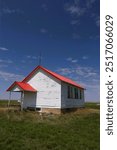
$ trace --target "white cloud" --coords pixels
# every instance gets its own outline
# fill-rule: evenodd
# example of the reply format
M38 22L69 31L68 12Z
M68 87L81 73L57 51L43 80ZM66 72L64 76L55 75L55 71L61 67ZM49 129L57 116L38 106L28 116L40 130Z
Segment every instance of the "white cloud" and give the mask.
M3 8L1 11L2 14L23 14L25 12L19 9L11 9L7 7L8 8Z
M48 32L47 29L43 28L41 28L40 31L43 35L44 34Z
M33 56L27 55L26 57L29 59L38 59L38 57L37 56Z
M71 25L77 25L81 23L77 20L72 20L71 23Z
M26 63L26 61L25 60L21 60L21 63Z
M87 15L88 13L89 17L91 17L95 14L92 12L95 12L90 10L93 8L93 7L96 1L97 0L84 0L83 3L79 0L73 0L73 1L65 3L64 8L64 9L71 17L71 19L70 24L73 25L79 25L80 23L80 17L84 16L85 14ZM98 18L96 13L94 18L93 16L93 20L95 21L96 26L99 26L100 24L99 16ZM79 39L80 37L77 33L73 33L72 37L75 39Z
M100 24L100 17L97 17L96 20L96 24L99 28Z
M89 36L89 39L99 39L100 37L100 35L97 35L93 36Z
M67 61L71 61L72 59L73 58L69 57L68 56Z
M91 16L95 22L96 26L99 27L100 25L100 17L98 13L98 15L94 13L92 13Z
M86 100L93 100L97 101L98 100L99 102L99 91L100 85L99 72L92 67L87 67L76 64L72 64L72 66L63 68L58 68L56 71L56 72L69 78L70 78L75 81L79 84L81 84L85 89L86 87L85 95L86 93ZM70 57L69 60L71 60Z
M9 66L5 64L0 64L0 68L4 68Z
M32 59L37 59L37 57L36 56L32 56Z
M74 59L70 57L65 60L69 61L73 63L75 63L79 60L75 59Z
M28 58L31 58L31 56L29 55L25 56Z
M23 79L24 77L21 75L16 74L3 71L0 71L0 78L6 81L10 81L19 80Z
M82 5L80 0L73 0L72 3L66 3L64 8L66 12L67 11L70 15L78 17L83 16L86 12L87 14L88 10L92 8L94 3L97 1L95 0L87 0L83 2L83 3Z
M96 0L87 0L86 3L86 7L88 8L92 8L92 7Z
M88 59L88 56L83 56L82 59L84 60Z
M16 12L16 10L15 9L3 8L2 10L4 14L11 14Z
M74 16L74 15L77 16L81 16L85 13L86 9L87 8L83 8L76 4L75 3L71 5L72 4L67 3L66 5L65 3L65 10L70 13L70 14Z
M3 51L8 51L8 48L2 47L0 47L0 50Z
M48 9L47 5L44 3L41 5L41 8L45 11L49 10Z
M78 61L78 60L75 59L70 62L75 63Z
M76 74L83 77L84 78L89 78L87 77L93 78L97 78L98 74L96 70L93 69L95 68L89 67L84 67L77 65L76 69L75 67L76 71Z
M60 72L60 74L67 76L72 75L70 74L74 73L74 72L73 68L72 70L69 68L60 68L55 71Z
M91 78L97 78L98 76L98 74L96 70L95 70L91 67L86 67L80 66L76 64L74 65L76 66L65 68L60 68L56 71L59 72L64 75L69 75L73 73L74 73L74 74L76 77L75 76L76 80L78 76L79 79L81 77L82 79L82 77L86 79L90 77Z
M10 60L6 60L0 59L0 63L5 63L10 64L14 62Z

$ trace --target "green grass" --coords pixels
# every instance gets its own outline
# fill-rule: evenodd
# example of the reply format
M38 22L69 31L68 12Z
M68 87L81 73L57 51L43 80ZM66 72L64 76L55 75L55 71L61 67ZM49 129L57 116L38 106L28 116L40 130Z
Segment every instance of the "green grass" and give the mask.
M87 108L100 109L100 103L88 102L86 102L85 105L86 109Z
M8 105L8 100L0 100L0 108L3 107L7 107ZM10 105L19 105L18 101L16 100L11 100L10 103Z
M92 111L96 106L96 104L91 105L91 109L89 106L91 104L86 104L86 108L84 109L79 110L79 112L66 114L64 115L47 115L41 116L37 113L39 112L22 111L24 112L17 111L13 112L14 111L7 112L9 111L0 111L0 149L3 150L99 150L100 141L99 126L99 110L95 112L96 111Z

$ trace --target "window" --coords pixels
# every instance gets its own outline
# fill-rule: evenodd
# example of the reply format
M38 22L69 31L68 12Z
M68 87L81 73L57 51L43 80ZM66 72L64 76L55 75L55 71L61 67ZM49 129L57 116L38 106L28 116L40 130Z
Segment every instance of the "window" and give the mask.
M78 88L74 88L75 94L75 99L78 99Z
M68 86L68 98L73 98L73 88L70 86Z
M82 90L80 90L80 97L78 98L82 99Z
M75 87L69 86L68 87L68 98L75 99L79 99L80 98L81 100L81 94L79 93L79 89Z
M70 98L70 86L68 86L68 98Z

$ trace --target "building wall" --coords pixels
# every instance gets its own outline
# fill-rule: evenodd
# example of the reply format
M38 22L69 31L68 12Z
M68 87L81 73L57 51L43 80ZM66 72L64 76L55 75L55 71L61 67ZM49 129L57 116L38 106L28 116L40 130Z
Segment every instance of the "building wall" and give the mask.
M28 82L29 84L37 90L36 105L36 107L39 107L44 108L42 107L49 108L61 108L61 81L60 81L57 79L53 77L47 73L40 69L36 72L36 73ZM27 100L28 102L28 97Z
M17 91L21 91L21 89L17 86L13 86L15 87L11 90L15 92Z
M35 107L36 105L36 103L37 93L33 92L26 92L25 90L24 95L23 104L23 108L31 107Z
M64 108L74 108L83 107L84 105L84 90L82 90L82 99L74 99L68 98L68 86L69 84L62 82L61 85L62 85L61 90L62 88L61 99L62 99L61 102L61 107ZM73 85L72 87L74 87Z

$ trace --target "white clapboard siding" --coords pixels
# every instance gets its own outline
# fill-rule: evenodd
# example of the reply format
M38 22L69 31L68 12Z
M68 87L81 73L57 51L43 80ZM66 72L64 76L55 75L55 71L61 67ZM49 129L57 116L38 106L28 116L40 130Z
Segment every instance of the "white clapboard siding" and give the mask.
M35 97L34 104L31 100L31 98L33 94L32 95L30 94L29 96L25 96L24 101L25 101L24 104L26 108L26 105L34 105L35 102L36 107L43 107L50 108L52 107L57 108L61 108L61 81L60 81L57 79L53 77L44 71L40 69L39 69L28 82L33 88L37 90L37 92ZM34 100L34 97L33 98Z
M36 101L37 93L33 92L24 92L24 97L23 104L23 108L31 107L35 107L36 105Z
M21 91L21 89L17 86L13 86L15 87L11 90L15 92L17 91Z

